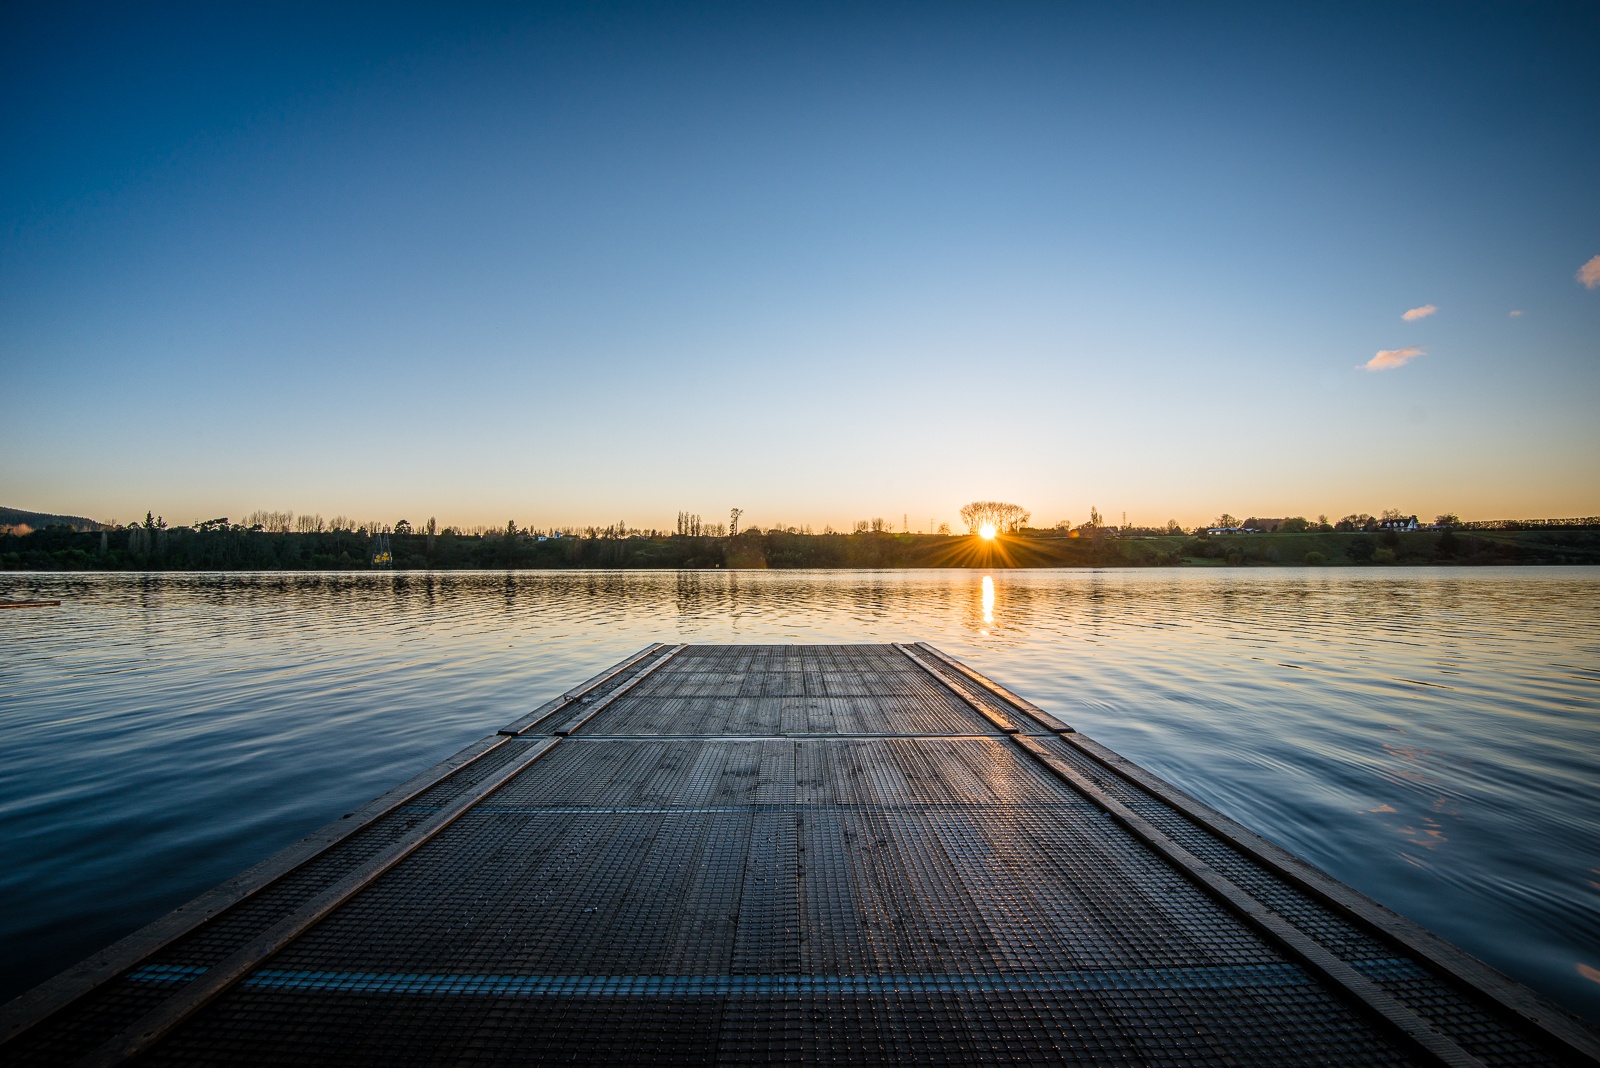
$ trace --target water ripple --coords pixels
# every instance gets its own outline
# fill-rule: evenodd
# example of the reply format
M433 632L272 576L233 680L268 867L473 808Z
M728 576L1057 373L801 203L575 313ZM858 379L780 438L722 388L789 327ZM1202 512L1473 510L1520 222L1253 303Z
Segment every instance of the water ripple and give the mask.
M650 641L773 642L927 640L971 662L1110 746L1600 1023L1600 593L1600 568L1470 570L1316 569L995 572L987 613L981 572L629 572L0 575L0 597L62 599L60 609L0 612L0 856L0 932L8 953L0 996L11 996Z

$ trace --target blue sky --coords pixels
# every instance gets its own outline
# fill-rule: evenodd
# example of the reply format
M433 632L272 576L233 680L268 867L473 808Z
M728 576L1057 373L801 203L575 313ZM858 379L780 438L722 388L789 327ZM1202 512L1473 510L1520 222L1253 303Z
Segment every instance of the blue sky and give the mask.
M1600 8L1590 5L1287 8L1281 5L740 5L513 7L6 7L0 21L0 384L0 504L128 520L150 508L178 522L267 508L412 522L669 525L680 508L719 516L737 504L755 523L950 522L971 498L1015 499L1045 523L1101 512L1135 522L1401 509L1487 518L1600 514L1600 291L1578 277L1600 248Z

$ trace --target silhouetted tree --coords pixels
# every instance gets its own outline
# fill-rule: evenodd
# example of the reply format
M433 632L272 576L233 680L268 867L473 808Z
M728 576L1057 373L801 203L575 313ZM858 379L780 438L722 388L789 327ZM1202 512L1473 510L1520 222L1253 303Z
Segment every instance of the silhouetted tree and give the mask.
M1031 513L1019 505L996 501L974 501L962 507L960 513L963 522L967 524L970 533L976 533L987 523L991 523L997 531L1014 533L1031 519Z

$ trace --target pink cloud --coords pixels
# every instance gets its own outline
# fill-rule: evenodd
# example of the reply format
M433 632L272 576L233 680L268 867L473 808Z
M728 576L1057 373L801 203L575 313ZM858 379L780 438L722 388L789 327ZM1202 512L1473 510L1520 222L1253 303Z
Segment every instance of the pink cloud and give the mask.
M1393 369L1403 366L1413 359L1425 354L1425 349L1413 346L1394 350L1380 350L1363 367L1370 371L1377 371Z
M1600 288L1600 255L1596 255L1579 268L1576 276L1577 280L1590 289Z
M1517 310L1513 310L1508 313L1510 317L1515 318L1524 316L1524 311L1519 309Z
M1401 315L1403 320L1409 322L1419 320L1435 314L1438 310L1436 306L1432 304L1428 304L1408 310Z

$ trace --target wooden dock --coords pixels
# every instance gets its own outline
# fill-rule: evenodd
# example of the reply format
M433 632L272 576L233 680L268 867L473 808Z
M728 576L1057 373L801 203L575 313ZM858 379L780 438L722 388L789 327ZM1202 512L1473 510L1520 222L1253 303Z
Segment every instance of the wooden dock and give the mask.
M942 1062L1128 1065L1600 1064L1597 1035L1539 997L1074 731L1041 709L928 646L661 646L652 646L0 1009L0 1058L7 1064L324 1064Z

